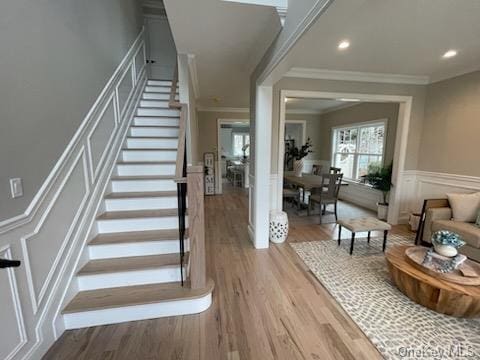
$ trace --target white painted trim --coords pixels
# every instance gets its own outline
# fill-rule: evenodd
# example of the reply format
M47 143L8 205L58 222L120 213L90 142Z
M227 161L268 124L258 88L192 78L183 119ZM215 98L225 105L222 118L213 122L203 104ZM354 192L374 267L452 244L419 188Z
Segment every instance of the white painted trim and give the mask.
M131 67L134 61L132 57L138 47L143 45L143 29L123 60L92 107L59 160L29 207L30 212L12 222L8 222L0 231L0 246L6 243L22 250L21 239L37 231L41 231L42 225L58 198L63 196L62 189L75 172L82 165L84 182L78 186L85 186L87 194L78 200L82 203L73 209L74 219L62 235L64 238L56 252L47 274L47 280L42 284L39 297L35 296L37 304L23 308L26 332L30 337L21 352L16 358L22 359L41 358L54 341L64 330L62 323L57 319L67 295L70 299L76 283L72 281L77 266L83 255L83 249L89 237L89 233L93 226L96 214L102 204L102 195L108 188L110 175L114 169L116 159L121 150L125 135L134 116L134 110L140 99L145 82L145 72L143 71L130 98L126 100L127 108L117 127L115 139L112 143L97 180L91 186L89 158L86 154L87 135L97 120L101 109L114 91L125 68ZM23 275L17 279L19 283L18 289L25 304L29 303L29 290L27 266L28 259L24 255L23 259L25 265L14 271ZM38 254L31 253L32 258Z
M125 56L117 67L114 73L100 93L64 151L50 173L33 199L23 214L18 215L0 222L0 234L4 233L31 221L36 212L58 176L66 165L67 159L71 154L72 150L81 140L87 126L91 122L100 103L104 100L106 95L112 88L125 67L135 49L136 49L143 40L144 28L142 29Z
M257 80L256 85L261 85L265 82L272 72L288 53L300 38L317 20L327 9L334 0L317 0L315 4L298 24L294 30L274 54L260 75Z
M284 136L285 112L286 105L285 102L285 97L316 98L328 99L347 98L356 98L362 101L383 102L396 102L400 103L396 136L395 150L393 164L393 170L392 181L395 185L390 194L390 208L388 221L392 224L398 223L400 214L401 193L402 181L402 172L404 172L406 151L411 113L411 109L413 98L410 96L390 95L355 93L344 93L313 91L289 90L285 89L280 91L280 116L278 136L278 173L283 174L284 165L283 162L284 144L283 140ZM277 188L279 192L283 190L283 176L279 176ZM282 210L281 196L277 196L277 209Z
M187 55L190 78L192 82L192 85L195 99L201 98L200 97L200 91L198 77L196 62L196 56L193 54L189 54Z
M8 272L7 273L9 281L10 293L14 307L15 315L17 323L17 328L19 335L20 340L19 342L6 357L5 360L12 360L16 355L25 345L28 341L25 325L25 321L23 315L22 307L18 290L18 285L15 273L13 268L8 268L3 270ZM12 260L12 254L10 245L5 245L0 250L1 257L7 259ZM9 327L8 331L13 331L13 329ZM6 291L3 288L2 291Z
M223 194L223 187L221 169L221 138L220 134L221 130L221 125L224 124L238 123L249 124L251 120L247 119L235 119L217 118L217 144L216 146L217 150L216 173L216 179L217 183L216 190L216 194Z
M197 111L202 112L217 112L236 113L249 113L251 109L247 108L243 108L225 107L209 107L197 106Z
M30 297L32 304L33 314L36 314L45 295L47 289L62 257L68 243L76 226L90 193L90 186L88 178L88 166L84 147L82 147L63 179L57 190L42 215L33 232L21 237L21 245ZM38 294L36 293L34 283L32 269L30 263L31 254L29 253L27 241L39 233L44 225L67 183L71 178L72 174L80 163L80 160L82 160L85 191L84 195L76 212L55 259Z
M292 67L284 76L288 77L333 80L348 81L373 82L378 83L406 84L421 85L425 85L430 83L429 76L406 75L396 74L378 73L347 71L341 71L324 69Z
M271 158L271 142L273 86L257 86L256 100L255 133L255 154L254 159L255 175L255 179L253 199L254 203L253 207L254 229L254 245L256 249L269 248L269 222L270 200L270 180Z

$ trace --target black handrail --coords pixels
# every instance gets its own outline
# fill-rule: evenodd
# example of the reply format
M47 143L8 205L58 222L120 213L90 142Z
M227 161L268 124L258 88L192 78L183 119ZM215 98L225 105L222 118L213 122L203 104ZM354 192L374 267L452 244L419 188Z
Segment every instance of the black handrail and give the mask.
M4 259L0 259L0 268L6 268L15 267L19 267L21 264L21 262L17 260Z
M185 250L185 237L186 227L185 222L187 206L186 202L187 194L187 183L183 181L178 183L177 184L177 193L178 207L179 229L179 237L180 259L181 285L184 286L184 275L183 270ZM186 156L186 144L185 146L184 157L182 173L183 178L186 178L187 175L186 170L186 165L187 161Z

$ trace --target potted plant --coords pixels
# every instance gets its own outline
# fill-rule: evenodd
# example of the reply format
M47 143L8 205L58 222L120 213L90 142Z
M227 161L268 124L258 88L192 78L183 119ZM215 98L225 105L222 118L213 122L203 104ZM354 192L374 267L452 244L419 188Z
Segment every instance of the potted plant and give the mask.
M294 146L288 149L287 154L287 158L289 162L293 158L293 163L294 175L301 178L304 164L304 159L308 154L314 152L311 150L312 146L310 138L308 138L306 143L299 148Z
M369 164L367 175L365 175L365 179L367 183L371 185L373 189L379 190L382 194L382 202L377 203L377 210L378 218L382 220L386 220L388 213L388 196L392 185L391 181L392 177L392 163L388 166L383 166L379 164Z

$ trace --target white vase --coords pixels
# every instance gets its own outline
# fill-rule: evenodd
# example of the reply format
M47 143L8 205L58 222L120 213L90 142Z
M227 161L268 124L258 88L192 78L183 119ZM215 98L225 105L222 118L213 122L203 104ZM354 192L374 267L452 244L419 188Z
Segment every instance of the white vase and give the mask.
M458 250L454 247L450 245L434 244L434 246L435 252L446 257L453 257L457 255L458 254Z
M301 160L294 160L293 165L294 175L298 177L301 177L302 175L304 162L302 158Z
M288 223L288 217L286 212L273 210L270 212L269 235L270 241L274 243L283 243L287 239L289 226Z
M388 205L381 204L377 203L377 215L378 219L383 220L387 220L388 214Z

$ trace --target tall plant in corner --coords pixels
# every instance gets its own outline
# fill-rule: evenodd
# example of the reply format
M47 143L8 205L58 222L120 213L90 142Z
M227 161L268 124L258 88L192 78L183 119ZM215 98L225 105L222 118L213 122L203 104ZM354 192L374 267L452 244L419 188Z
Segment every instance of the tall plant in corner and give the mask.
M304 163L304 159L308 154L314 152L311 150L312 144L310 138L308 138L306 143L299 148L294 146L287 150L287 157L288 161L293 160L293 165L295 177L296 176L301 178L302 174Z
M387 166L383 166L379 164L369 164L367 175L365 175L365 181L369 184L375 189L380 191L382 195L382 202L378 203L377 204L378 219L387 220L388 210L388 196L392 186L392 164Z

